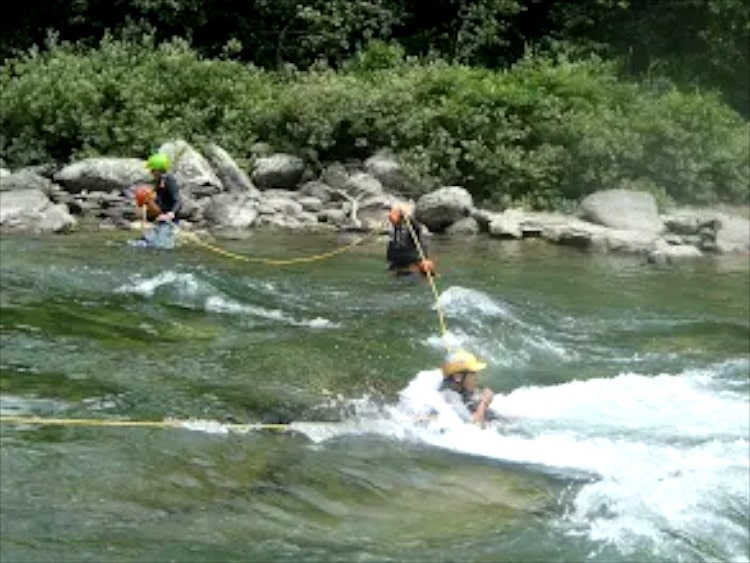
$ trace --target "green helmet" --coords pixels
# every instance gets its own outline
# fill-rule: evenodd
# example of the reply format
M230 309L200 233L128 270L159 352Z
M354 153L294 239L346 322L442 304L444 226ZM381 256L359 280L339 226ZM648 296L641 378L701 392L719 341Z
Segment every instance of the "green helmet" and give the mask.
M147 167L149 170L164 171L166 172L170 166L170 162L169 158L166 154L160 153L155 153L149 157L147 163Z

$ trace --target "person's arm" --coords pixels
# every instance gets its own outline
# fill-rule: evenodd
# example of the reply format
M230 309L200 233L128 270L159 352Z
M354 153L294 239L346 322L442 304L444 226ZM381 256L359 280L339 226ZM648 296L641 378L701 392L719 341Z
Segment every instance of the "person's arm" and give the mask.
M494 393L489 388L485 388L482 393L481 397L472 415L472 419L474 423L481 425L486 421L488 409L494 397Z

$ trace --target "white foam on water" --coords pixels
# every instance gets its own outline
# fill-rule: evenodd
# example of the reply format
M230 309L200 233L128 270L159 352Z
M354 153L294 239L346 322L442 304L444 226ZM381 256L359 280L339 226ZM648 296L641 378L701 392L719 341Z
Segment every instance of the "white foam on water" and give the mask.
M674 557L673 549L695 549L692 544L709 545L720 552L719 559L747 561L750 532L735 521L750 514L750 403L747 393L735 391L716 378L725 367L718 365L706 369L651 376L626 372L614 378L572 382L549 387L527 387L495 398L491 408L512 420L509 434L461 423L436 390L441 377L439 371L420 372L402 393L393 415L407 421L414 413L436 411L438 418L426 425L412 425L410 437L453 451L519 463L561 474L591 475L591 481L579 486L560 524L568 533L586 535L593 540L611 543L627 554L644 545L667 557Z
M477 314L487 317L497 317L515 320L519 320L512 312L509 306L503 303L499 303L486 294L480 291L459 286L453 286L448 288L440 294L439 303L446 313L450 313L454 315L469 315L470 313Z
M131 281L117 288L116 292L134 294L149 298L153 297L160 288L168 288L177 293L177 298L195 307L202 307L205 311L214 313L236 315L247 315L285 323L295 326L302 326L310 328L337 328L337 324L327 319L320 317L309 319L297 319L278 309L271 309L263 307L239 302L224 295L210 284L198 278L193 273L180 273L172 271L166 271L152 277L135 276Z
M119 293L125 293L141 295L145 297L153 297L157 290L162 287L169 286L176 288L180 295L186 297L192 297L196 295L201 287L201 284L192 273L180 273L169 270L152 277L144 277L140 275L134 276L129 282L118 287L115 291Z
M654 375L624 373L615 377L576 381L548 387L525 387L495 398L491 408L511 421L506 426L482 428L462 421L437 390L442 377L439 370L421 371L401 392L398 404L382 407L367 397L345 402L356 414L343 422L294 422L288 427L317 443L344 436L375 435L434 446L455 452L524 465L532 469L571 480L563 502L565 509L555 523L566 533L617 547L625 555L645 548L668 560L713 559L747 562L750 531L738 522L750 517L750 402L745 386L738 390L720 378L727 369L726 363L700 370ZM211 433L226 433L233 430L232 425L196 420L185 427ZM750 363L742 361L730 370L750 370Z
M205 309L208 312L234 314L245 314L267 319L283 322L295 326L302 326L310 328L337 328L339 325L327 319L320 317L299 320L277 309L267 309L252 305L243 304L228 298L217 295L206 298Z
M30 416L45 415L61 413L67 410L72 406L68 403L60 400L17 395L2 393L0 396L0 415L5 416Z
M494 357L499 365L511 366L521 363L525 364L542 354L566 361L576 358L578 353L551 338L542 326L527 322L514 312L511 306L480 291L457 286L446 289L440 296L439 303L450 320L449 324L454 338L458 343L466 343L470 340L475 340L473 351L480 353L487 358ZM478 337L472 339L465 330L455 328L456 324L473 328L479 334L486 332L486 318L498 319L498 338L492 343L483 346ZM427 344L435 348L436 341L434 337L430 337Z

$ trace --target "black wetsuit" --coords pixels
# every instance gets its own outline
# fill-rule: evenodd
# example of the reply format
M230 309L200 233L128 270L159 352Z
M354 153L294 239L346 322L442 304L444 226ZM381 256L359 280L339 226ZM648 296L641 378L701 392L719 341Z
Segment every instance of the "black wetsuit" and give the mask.
M403 221L396 225L392 226L386 256L390 270L403 270L414 264L420 263L421 257L418 249L408 225ZM423 240L421 224L411 219L411 225L422 249L426 257L427 251Z
M160 178L156 185L156 202L162 213L173 212L176 220L182 204L179 185L176 179L172 174L165 173L160 176Z

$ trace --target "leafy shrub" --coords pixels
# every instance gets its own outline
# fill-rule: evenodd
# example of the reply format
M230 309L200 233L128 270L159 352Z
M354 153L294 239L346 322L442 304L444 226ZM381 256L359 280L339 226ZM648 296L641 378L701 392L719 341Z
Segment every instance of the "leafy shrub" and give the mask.
M323 70L272 73L227 60L203 60L180 41L155 46L147 39L141 45L104 40L97 50L83 51L63 44L42 55L33 52L22 58L6 60L0 70L0 157L13 167L50 161L61 162L99 154L143 156L168 139L180 137L195 143L209 140L220 144L243 161L253 143L262 139L278 149L302 155L314 166L323 167L328 161L367 157L380 147L390 147L419 181L408 189L413 196L442 184L465 185L479 202L503 206L514 202L537 208L561 208L598 189L632 186L653 192L661 201L674 200L687 203L748 202L750 147L747 123L711 93L689 93L619 81L612 65L594 59L577 62L528 57L508 71L487 71L436 61L429 63L406 60L396 47L376 42L344 71Z

